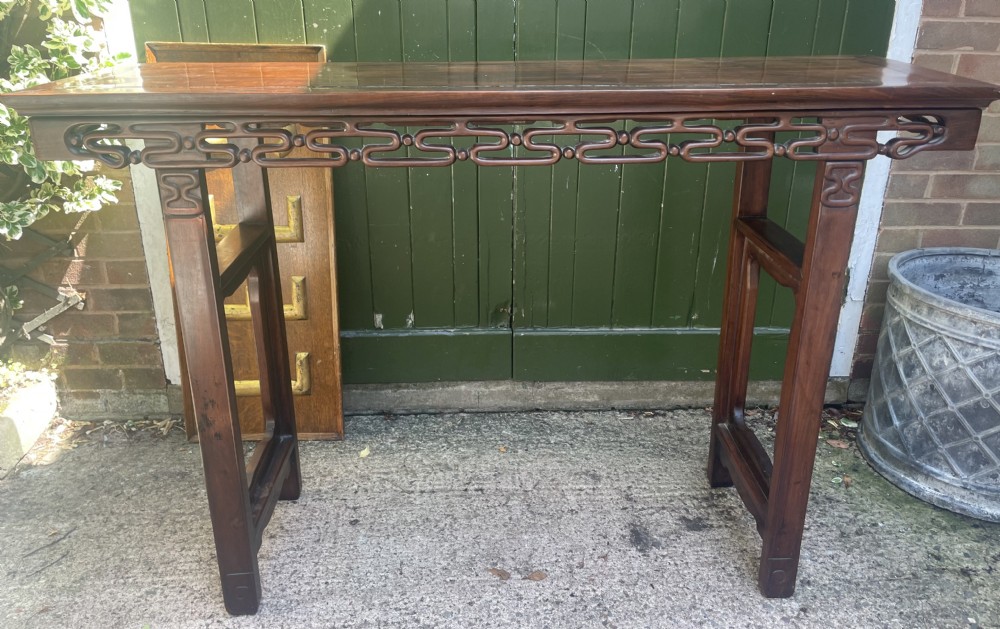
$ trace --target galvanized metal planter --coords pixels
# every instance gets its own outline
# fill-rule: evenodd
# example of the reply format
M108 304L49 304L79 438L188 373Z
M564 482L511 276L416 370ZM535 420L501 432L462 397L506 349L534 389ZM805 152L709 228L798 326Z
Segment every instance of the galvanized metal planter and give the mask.
M904 490L932 504L981 519L1000 522L1000 250L961 248L937 248L908 251L891 259L889 270L891 282L859 444L863 453L877 471Z

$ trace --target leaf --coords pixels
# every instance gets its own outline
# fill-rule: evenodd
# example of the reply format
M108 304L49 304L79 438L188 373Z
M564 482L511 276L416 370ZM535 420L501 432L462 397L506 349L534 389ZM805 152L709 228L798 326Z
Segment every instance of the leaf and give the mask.
M498 451L501 453L505 453L509 450L508 449L505 445L502 445L498 447Z
M489 568L488 572L498 578L502 581L506 581L511 577L510 573L505 570L498 568Z
M73 9L74 17L80 22L85 22L91 18L89 3L84 0L75 0L73 4Z
M842 449L846 449L850 448L850 443L846 441L838 439L829 439L825 441L829 445L835 448Z
M369 456L370 454L370 448L366 446L363 450L359 452L359 457L361 458L365 458Z
M840 419L840 424L846 428L855 429L858 427L858 422L856 421L845 418Z
M539 570L537 570L532 572L523 578L523 580L535 581L539 581L544 580L547 576L546 572Z
M844 487L850 487L853 483L854 482L852 477L846 474L844 474L842 479Z

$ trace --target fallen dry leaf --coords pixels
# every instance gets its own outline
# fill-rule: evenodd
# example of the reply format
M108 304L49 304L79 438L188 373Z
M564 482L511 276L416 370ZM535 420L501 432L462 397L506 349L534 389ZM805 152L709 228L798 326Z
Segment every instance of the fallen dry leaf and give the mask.
M835 448L846 449L850 448L850 443L846 441L838 439L829 439L825 441L829 445Z
M537 570L532 572L523 578L525 580L536 581L540 581L545 579L548 575L543 571Z
M844 474L846 475L843 475L843 483L844 487L850 487L853 483L853 478L848 475Z
M498 568L489 568L488 571L491 574L497 577L502 581L506 581L511 577L510 573L505 570Z
M359 456L360 458L364 458L370 455L370 448L366 446L363 450L359 452Z
M498 447L498 451L501 453L505 453L509 450L508 449L505 445L502 445Z

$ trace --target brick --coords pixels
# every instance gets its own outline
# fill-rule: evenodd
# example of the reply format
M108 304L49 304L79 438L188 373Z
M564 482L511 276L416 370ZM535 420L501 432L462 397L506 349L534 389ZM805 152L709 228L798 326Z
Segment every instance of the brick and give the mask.
M874 256L870 276L870 281L886 280L888 278L888 274L887 270L889 262L894 255L895 254L886 254L878 253Z
M143 288L121 288L93 289L89 291L87 296L88 308L95 312L152 312L152 302L150 290L147 286Z
M972 247L996 249L1000 240L1000 229L966 228L940 228L923 230L921 243L921 247Z
M921 202L887 201L883 211L882 222L884 226L919 226L958 225L961 219L962 209L962 204L945 202Z
M120 198L119 203L115 205L107 206L99 211L97 215L97 224L99 229L103 232L126 232L139 230L139 225L136 208L134 202L126 203Z
M64 368L60 374L64 380L66 388L74 390L122 389L122 379L118 370L99 367L100 368Z
M861 355L875 355L879 336L877 332L871 333L865 333L859 334L855 352Z
M1000 54L986 54L964 53L960 55L957 70L957 74L967 77L989 82L996 83L1000 82Z
M63 259L50 260L42 264L39 270L41 274L41 281L49 285L70 285L81 290L90 286L106 284L106 278L104 266L102 262L79 259Z
M124 390L120 392L104 392L103 396L108 414L114 419L120 421L124 419L133 418L164 417L169 415L169 407L166 392L163 388L158 390Z
M882 229L878 237L877 247L877 251L881 253L896 253L919 247L919 230L908 227L906 228L894 228Z
M919 52L914 55L913 61L914 65L934 70L951 73L957 62L958 55L951 53L933 53Z
M166 380L164 374L163 369L151 368L128 368L130 369L120 369L125 389L164 389L166 386Z
M109 314L95 314L84 312L68 311L46 323L46 331L59 339L72 340L88 340L110 338L117 335L117 329L115 317Z
M99 360L96 346L92 343L68 343L64 348L64 360L66 366L95 366L99 364Z
M110 259L114 260L133 259L143 259L144 253L139 232L117 233L97 233L91 232L78 242L76 250L78 257L85 257L89 259Z
M894 162L892 173L916 171L938 172L951 170L958 171L971 170L974 164L975 154L970 151L925 151L906 159Z
M155 319L152 313L124 313L118 315L118 328L120 337L124 339L155 339L158 337Z
M922 21L918 36L917 48L924 50L969 50L995 52L1000 48L1000 23L955 21L940 21L931 19Z
M64 237L71 232L80 229L86 230L89 226L93 225L93 213L77 213L51 212L33 225L32 228L51 237L59 238Z
M13 268L21 265L40 253L44 252L48 248L45 244L28 237L23 237L18 240L7 241L5 237L0 243L0 259L4 260L4 265L10 268Z
M105 265L107 277L107 283L115 285L127 285L132 284L149 285L146 269L146 265L144 260L137 260L133 261L107 261Z
M872 304L865 307L860 322L860 326L861 331L878 333L881 328L882 321L884 314L884 304Z
M180 415L184 413L183 393L181 387L176 384L168 384L166 389L169 412L174 415Z
M967 17L1000 17L1000 3L996 0L966 0L964 15Z
M996 173L1000 173L1000 144L986 144L978 146L975 152L975 169L990 171ZM998 65L1000 65L1000 59L998 59Z
M111 342L98 344L98 351L102 364L108 366L132 366L161 367L161 355L159 346L151 342Z
M106 406L102 394L91 391L68 391L61 387L59 398L60 415L70 419L85 419L106 414Z
M851 377L853 379L866 379L870 378L873 370L874 362L874 357L856 357L852 368Z
M1000 226L1000 202L995 203L969 203L966 209L963 219L963 225Z
M870 280L868 286L866 294L866 305L884 304L886 300L886 295L889 283L887 280Z
M999 113L990 113L983 116L979 135L978 139L980 143L1000 143L1000 114L1000 107L997 102L992 103L990 111Z
M895 199L920 199L924 197L930 179L929 175L891 173L886 195L886 198Z
M961 15L962 0L924 0L923 11L923 17L957 17Z
M18 362L28 365L36 365L55 362L59 360L62 354L62 349L60 346L50 347L41 343L33 343L29 342L21 343L14 343L10 346L8 358L13 362Z
M992 174L945 174L932 176L931 196L940 198L993 199L1000 198L1000 176Z

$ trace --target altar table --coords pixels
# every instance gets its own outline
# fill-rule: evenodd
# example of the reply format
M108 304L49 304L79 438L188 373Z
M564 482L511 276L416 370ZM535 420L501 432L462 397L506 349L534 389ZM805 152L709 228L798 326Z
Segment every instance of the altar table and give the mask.
M926 150L972 150L984 108L1000 96L996 86L883 59L842 57L440 63L169 63L123 66L0 96L1 101L29 116L37 154L42 159L95 159L113 168L142 163L156 171L202 453L225 606L233 614L255 613L262 595L256 552L277 500L296 500L302 484L266 169L294 167L442 167L466 160L485 167L535 166L575 159L584 164L661 162L666 159L737 164L708 473L711 487L734 486L756 520L763 543L758 584L766 597L787 597L793 593L822 408L866 161L881 155L900 160ZM795 306L783 377L773 461L743 419L760 268L794 292ZM265 414L272 432L245 466L222 301L246 280L248 284ZM768 189L774 157L818 163L807 233L804 244L767 216ZM240 223L216 247L205 185L205 169L233 168ZM144 140L144 149L129 148L123 140ZM309 157L292 149L307 146Z

